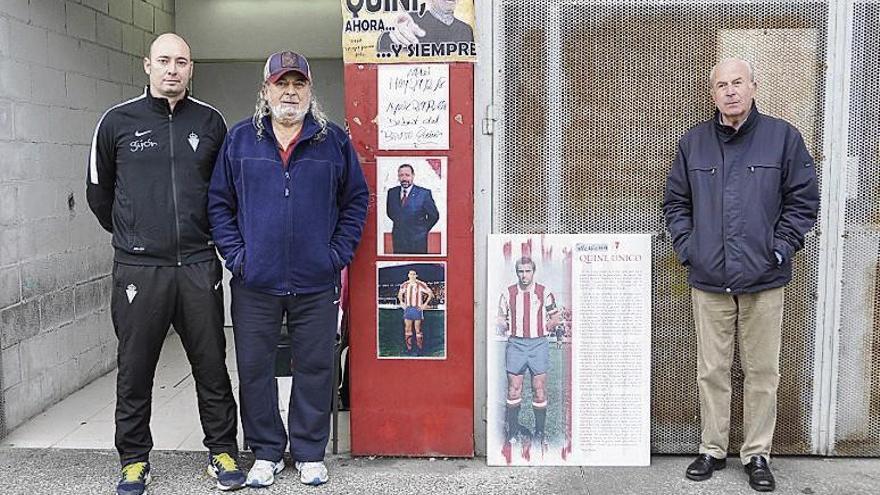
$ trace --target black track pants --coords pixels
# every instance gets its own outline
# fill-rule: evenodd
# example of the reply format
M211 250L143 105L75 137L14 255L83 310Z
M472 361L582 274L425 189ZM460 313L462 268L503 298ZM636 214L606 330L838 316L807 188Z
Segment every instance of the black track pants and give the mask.
M223 304L222 273L219 261L214 260L178 267L135 266L114 263L111 305L112 317L118 341L118 364L115 442L122 465L147 460L153 445L150 427L152 388L158 358L170 325L174 326L180 337L191 366L196 388L199 413L204 434L204 444L212 454L226 452L236 455L237 411L225 362L225 346Z

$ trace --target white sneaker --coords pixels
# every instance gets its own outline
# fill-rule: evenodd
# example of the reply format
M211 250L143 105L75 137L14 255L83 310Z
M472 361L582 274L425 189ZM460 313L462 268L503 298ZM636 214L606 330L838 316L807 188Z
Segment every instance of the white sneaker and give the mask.
M323 461L317 461L315 462L296 462L295 465L296 469L300 472L300 479L301 483L309 485L316 486L327 482L329 478L327 469Z
M258 459L248 472L245 484L246 486L258 488L267 487L273 484L275 480L275 475L280 473L284 468L284 464L283 459L276 462Z

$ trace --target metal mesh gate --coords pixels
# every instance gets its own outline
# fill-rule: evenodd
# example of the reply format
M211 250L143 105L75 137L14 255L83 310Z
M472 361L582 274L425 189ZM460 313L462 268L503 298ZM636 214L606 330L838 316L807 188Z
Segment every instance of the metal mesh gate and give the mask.
M838 154L845 163L840 169L845 171L841 188L841 205L844 211L841 240L839 332L836 336L834 373L832 389L833 413L830 452L840 455L880 455L880 263L880 177L877 172L880 164L880 90L880 3L861 1L848 5L847 22L851 60L849 74L847 120L842 121L846 128L845 151Z
M677 263L661 216L662 191L678 138L692 125L711 116L714 109L708 90L708 72L719 58L736 55L754 60L757 68L758 106L763 112L784 118L800 128L821 176L845 169L858 186L848 185L842 270L825 272L838 246L817 229L808 235L805 248L795 259L795 276L786 293L778 419L773 452L791 454L826 453L849 455L880 455L880 266L880 181L877 177L880 64L880 9L876 2L795 1L558 1L504 0L496 4L494 38L497 118L501 123L494 140L493 232L507 233L647 232L653 234L653 318L652 451L666 453L695 452L699 441L699 409L696 384L695 339L685 270ZM836 133L828 112L842 111L830 89L837 76L829 61L848 50L837 45L839 16L846 15L853 53L849 132L849 168L828 159ZM742 373L737 364L733 372L731 452L741 443ZM839 337L832 352L824 352L827 336L836 330L824 317L828 311L841 313ZM824 276L833 278L832 288L840 288L840 277L860 278L856 287L845 281L839 301L826 295ZM829 211L826 197L843 193L823 191L822 226L827 215L841 216L841 211Z

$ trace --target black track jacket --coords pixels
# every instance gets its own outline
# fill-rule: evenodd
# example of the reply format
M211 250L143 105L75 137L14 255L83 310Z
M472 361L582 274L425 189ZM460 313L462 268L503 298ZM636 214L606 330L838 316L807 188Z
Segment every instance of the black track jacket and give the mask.
M226 134L226 122L216 109L187 95L177 103L172 113L166 98L154 98L146 88L144 94L115 106L106 111L98 122L92 142L87 177L87 199L91 209L104 229L111 232L116 261L125 264L155 266L177 266L214 259L216 255L207 214L207 190L217 154Z

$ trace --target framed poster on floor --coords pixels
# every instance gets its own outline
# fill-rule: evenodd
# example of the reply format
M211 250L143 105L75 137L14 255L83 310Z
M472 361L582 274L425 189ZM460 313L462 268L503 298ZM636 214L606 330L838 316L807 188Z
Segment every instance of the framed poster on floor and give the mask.
M487 340L487 453L489 465L649 465L650 459L651 270L651 240L649 235L491 235L489 241Z

